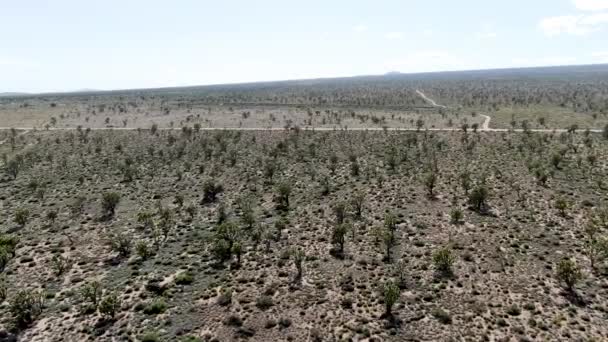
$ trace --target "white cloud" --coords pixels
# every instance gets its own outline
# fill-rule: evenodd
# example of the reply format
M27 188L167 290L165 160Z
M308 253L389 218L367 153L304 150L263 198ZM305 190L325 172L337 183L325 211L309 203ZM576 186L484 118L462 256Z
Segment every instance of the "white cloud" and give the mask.
M361 25L358 25L354 27L353 26L353 31L358 32L364 32L368 30L368 27L365 25L359 24Z
M548 36L553 36L561 34L584 35L600 30L606 24L608 24L608 13L595 13L597 14L583 15L570 15L544 18L539 24L540 29Z
M399 39L403 38L403 33L401 32L389 32L385 34L385 38L390 39L394 39L392 40Z
M608 51L598 51L600 52L595 52L591 54L591 56L593 59L594 63L608 63Z
M587 11L596 11L607 10L608 8L608 0L573 0L574 5L578 10Z

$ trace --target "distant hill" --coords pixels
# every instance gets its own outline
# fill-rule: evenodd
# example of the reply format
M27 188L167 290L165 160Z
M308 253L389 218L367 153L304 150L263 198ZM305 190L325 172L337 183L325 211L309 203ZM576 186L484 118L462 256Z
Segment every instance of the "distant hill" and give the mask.
M29 93L15 92L2 92L1 94L0 92L0 97L8 97L23 96L30 95Z

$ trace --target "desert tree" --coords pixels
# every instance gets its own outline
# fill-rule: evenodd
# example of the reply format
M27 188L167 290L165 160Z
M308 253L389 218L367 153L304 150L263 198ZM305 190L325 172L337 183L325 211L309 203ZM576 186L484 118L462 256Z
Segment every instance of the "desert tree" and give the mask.
M289 208L289 199L291 192L291 186L286 182L282 182L282 183L278 185L276 189L275 200L277 204L277 209L280 210L287 211Z
M583 274L578 266L575 261L568 257L564 257L558 262L556 269L556 276L559 282L563 283L567 291L571 293L575 293L575 285L583 278Z
M334 204L333 209L335 216L335 221L336 225L340 225L344 223L346 216L347 207L345 202L341 201L338 201L338 202Z
M427 191L427 194L429 198L434 198L434 190L436 186L437 182L437 177L436 172L432 170L428 172L423 176L423 183Z
M346 236L348 232L352 229L351 225L347 223L342 223L334 225L332 232L332 243L336 245L336 249L332 249L336 255L342 257L344 254L344 247L346 240Z
M351 199L351 206L354 210L355 218L360 219L362 218L362 214L365 201L365 194L362 192L356 192Z
M203 197L202 204L214 203L217 199L217 195L224 191L222 184L216 183L215 181L211 179L206 181L203 185Z
M119 203L121 198L119 194L115 192L107 192L102 195L102 211L106 219L110 219L114 217L115 212L116 208Z
M390 263L392 259L391 256L391 252L396 242L396 240L393 232L389 229L383 229L379 231L381 235L382 242L384 246L386 255L385 254L385 259L387 263Z
M480 213L484 212L487 208L487 200L489 196L489 190L483 182L478 185L469 193L468 198L469 204L471 205L472 209Z
M385 311L384 316L388 318L392 318L392 309L395 304L398 300L400 295L400 290L399 286L392 281L388 281L383 284L382 290L382 294L385 306Z
M296 281L298 281L302 279L303 273L303 263L306 256L304 251L300 248L294 248L291 253L292 258L297 271L296 277Z
M8 310L11 314L14 320L15 326L18 328L24 328L31 324L42 312L44 308L44 301L45 295L42 291L20 290L9 302Z
M99 303L99 312L102 316L107 317L111 319L114 319L116 312L120 310L122 304L118 296L113 292L109 293L106 293L103 297Z
M83 286L80 291L81 296L85 302L90 302L91 306L96 309L101 298L102 294L102 284L98 281L91 281Z

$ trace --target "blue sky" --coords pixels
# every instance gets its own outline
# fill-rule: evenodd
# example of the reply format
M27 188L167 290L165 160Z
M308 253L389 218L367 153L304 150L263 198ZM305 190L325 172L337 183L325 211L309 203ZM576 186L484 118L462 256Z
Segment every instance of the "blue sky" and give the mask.
M67 91L87 88L111 89L209 84L386 73L390 71L415 72L544 65L583 64L608 62L608 0L531 0L494 1L470 0L450 1L440 0L410 1L406 0L294 1L282 0L235 1L177 0L172 1L106 0L102 1L62 0L0 0L0 91Z

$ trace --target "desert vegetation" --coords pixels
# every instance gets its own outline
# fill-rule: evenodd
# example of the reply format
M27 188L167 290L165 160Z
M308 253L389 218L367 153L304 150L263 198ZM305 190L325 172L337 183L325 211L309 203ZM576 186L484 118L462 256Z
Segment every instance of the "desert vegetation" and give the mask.
M508 89L509 81L499 86L467 85L464 89L480 89L473 98L454 106L457 96L419 80L398 93L390 89L404 81L395 76L378 85L367 79L347 85L302 86L213 88L203 95L161 93L82 95L71 97L44 98L3 100L4 111L20 103L24 112L45 102L49 113L39 120L56 127L82 125L72 130L0 130L0 218L0 338L29 341L96 340L155 341L219 341L247 339L259 341L414 340L607 340L606 315L608 242L608 135L581 126L557 132L549 110L544 121L529 124L549 127L544 131L484 131L477 127L470 108L493 104L525 107L528 101L551 105L569 98L565 107L577 115L598 115L589 128L602 128L604 91L602 80L588 77L580 89L595 95L573 97L572 85L519 84ZM279 119L275 130L211 130L204 107L222 108L217 115L234 111L241 121L258 120L265 102L277 104L272 113L301 110L303 120L355 120L370 127L401 123L414 129L407 132L384 130L365 131L297 129L297 120ZM430 108L410 90L420 87L449 103L449 109ZM132 130L96 130L98 118L112 126L122 118ZM456 130L429 131L427 112L446 128L450 119ZM516 92L528 88L526 101L490 94ZM163 110L152 120L144 120L147 106ZM418 116L425 122L416 130ZM442 89L456 87L445 81ZM393 106L407 107L401 114ZM371 113L367 121L357 117Z

